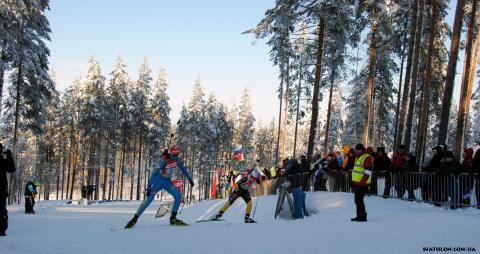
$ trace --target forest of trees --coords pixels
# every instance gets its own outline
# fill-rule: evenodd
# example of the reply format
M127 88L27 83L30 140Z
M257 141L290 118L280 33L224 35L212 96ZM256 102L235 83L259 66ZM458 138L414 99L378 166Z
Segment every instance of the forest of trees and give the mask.
M307 157L311 159L314 153L340 150L343 145L351 145L359 142L372 147L384 146L392 152L398 145L403 144L422 162L434 145L446 143L460 160L464 146L477 145L480 139L475 123L479 121L479 89L473 90L479 46L479 35L478 0L457 0L455 10L449 10L449 1L443 0L277 0L274 7L266 11L265 16L256 27L245 32L254 34L258 39L267 39L272 63L278 67L280 84L278 94L280 102L279 137L277 145L280 157L295 155L295 151L286 151L284 147L297 146L295 140L305 140L302 133L292 132L288 128L301 122L309 132L306 144L302 141L299 145L307 145ZM462 56L464 60L460 82L455 83L457 64ZM449 11L455 14L453 24L448 24L446 18ZM460 91L459 99L454 98L455 85ZM294 144L285 136L294 136Z
M280 109L268 124L255 119L247 86L238 101L233 101L228 105L218 101L213 92L206 96L200 77L195 81L189 102L183 106L179 119L171 119L166 69L153 73L146 58L141 65L137 77L131 77L121 55L107 72L94 57L90 58L84 78L77 78L62 92L57 91L54 72L49 66L49 50L46 44L50 39L50 26L45 14L49 7L49 0L2 0L0 4L0 90L0 107L2 143L13 151L18 171L10 177L10 203L21 201L23 185L31 175L41 179L41 198L73 199L79 197L81 186L95 186L94 199L142 199L146 182L171 134L175 133L173 142L181 146L186 163L201 186L208 186L212 171L220 164L226 164L227 168L241 169L254 159L259 159L262 167L271 167L286 157L296 157L305 153L310 160L317 153L341 150L342 146L361 142L368 146L384 146L391 152L400 144L405 144L422 162L432 146L445 143L460 157L464 146L478 145L480 136L480 89L473 79L480 74L476 67L480 45L479 30L478 0L457 0L454 10L448 9L448 0L278 0L256 27L244 32L265 40L270 49L270 59L279 72L278 95ZM239 145L245 149L246 163L231 163L232 150ZM454 13L453 23L447 21L447 13ZM455 86L460 92L459 98L455 97Z

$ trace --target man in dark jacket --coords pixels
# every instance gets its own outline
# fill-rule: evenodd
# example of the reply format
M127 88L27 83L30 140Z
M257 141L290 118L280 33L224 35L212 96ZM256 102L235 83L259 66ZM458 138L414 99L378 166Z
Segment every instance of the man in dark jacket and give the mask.
M310 186L311 166L309 161L307 160L305 155L301 155L300 160L300 166L302 175L301 178L303 183L301 184L304 186L304 190L310 190Z
M376 172L381 171L385 171L390 167L391 161L387 154L385 152L385 148L383 147L377 147L377 153L376 153L373 161L374 165L374 168ZM371 194L376 195L378 194L377 178L377 174L373 174L372 177L372 183L370 187L371 191L370 192Z
M406 158L406 162L404 166L403 172L405 172L405 175L403 179L406 189L408 192L408 200L412 201L415 200L414 190L416 189L420 180L419 173L418 175L419 169L419 167L416 161L416 157L412 152L411 154L407 154Z
M428 196L431 195L434 205L439 206L441 205L442 194L442 190L440 188L442 177L438 175L441 164L444 159L444 148L441 146L437 146L432 149L433 155L428 166L423 169L427 173L427 177L424 181L422 190L423 200L428 200Z
M383 197L386 198L390 196L391 187L393 182L394 191L395 189L399 198L403 198L404 189L401 185L403 184L401 173L404 166L406 162L407 149L405 145L399 145L397 151L394 155L392 161L390 165L387 169L386 176L386 180L384 192Z
M25 200L25 213L28 214L35 214L35 212L33 209L33 208L35 204L35 197L37 193L36 186L37 188L35 176L34 178L33 176L27 183L25 186L25 190L24 194Z
M0 155L0 236L5 236L8 225L7 199L8 195L8 188L7 173L11 173L15 172L15 166L11 151L7 149L5 153L6 157L5 159L2 152ZM0 143L0 151L3 151L3 147Z
M310 164L308 160L307 160L305 155L301 155L300 159L301 169L302 173L305 173L310 172Z
M338 161L334 153L330 152L327 156L327 162L328 180L331 193L332 192L337 192L341 189L339 189L338 180L338 171L340 168Z
M450 196L451 204L451 209L457 209L456 205L459 201L458 194L458 183L455 177L460 173L461 173L462 167L459 161L455 159L454 153L448 150L445 154L445 161L441 165L438 171L439 171L441 182L441 186L444 186L441 191L442 196L440 201L447 201L447 196Z

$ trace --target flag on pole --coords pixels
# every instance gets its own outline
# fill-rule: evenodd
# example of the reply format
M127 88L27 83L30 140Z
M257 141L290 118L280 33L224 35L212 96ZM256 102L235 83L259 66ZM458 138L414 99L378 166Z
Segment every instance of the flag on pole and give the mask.
M214 176L211 192L211 198L215 199L217 195L217 187L216 189L217 183L217 174L214 175Z
M235 161L239 162L244 160L243 151L243 147L241 144L239 147L235 148L236 149L232 152L234 153L233 158Z

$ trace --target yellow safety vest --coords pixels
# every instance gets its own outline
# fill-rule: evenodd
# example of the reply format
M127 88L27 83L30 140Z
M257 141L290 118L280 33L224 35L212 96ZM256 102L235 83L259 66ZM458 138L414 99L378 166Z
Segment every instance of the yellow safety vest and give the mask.
M365 154L357 158L356 158L352 174L352 182L360 183L362 181L361 180L365 174L365 168L363 167L365 159L370 156L368 153L365 153ZM367 184L370 184L371 182L371 175L369 175L367 182Z

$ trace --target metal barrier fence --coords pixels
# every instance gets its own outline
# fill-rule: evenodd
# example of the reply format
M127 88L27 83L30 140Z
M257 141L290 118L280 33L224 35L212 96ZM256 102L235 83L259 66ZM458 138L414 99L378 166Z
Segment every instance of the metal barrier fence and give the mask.
M480 180L478 174L472 174L464 173L457 175L420 172L400 172L374 171L371 184L367 195L380 196L387 198L394 198L413 201L430 203L439 206L449 205L453 208L464 207L478 207L480 210ZM350 172L340 171L327 171L317 176L310 175L309 173L296 174L278 178L271 179L263 183L261 187L254 191L254 196L274 194L277 187L286 180L291 182L291 188L301 187L305 191L352 192L351 185Z

